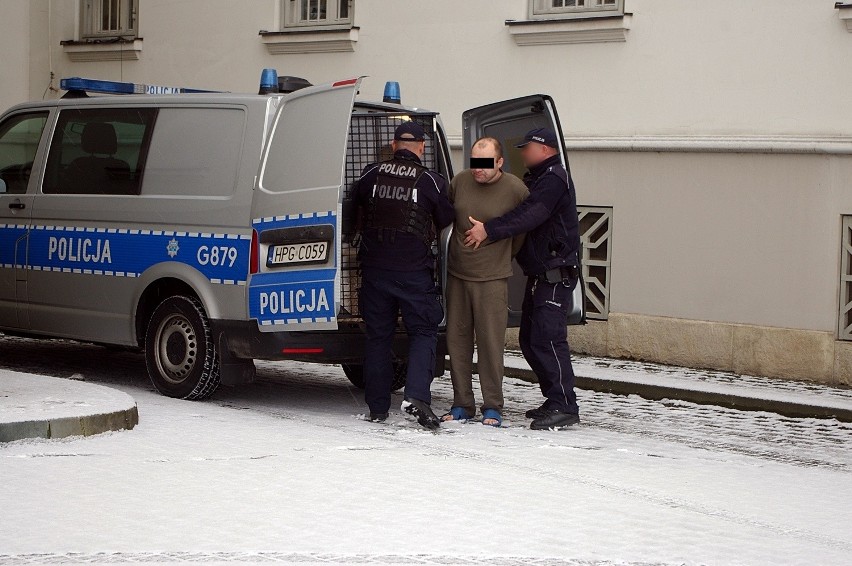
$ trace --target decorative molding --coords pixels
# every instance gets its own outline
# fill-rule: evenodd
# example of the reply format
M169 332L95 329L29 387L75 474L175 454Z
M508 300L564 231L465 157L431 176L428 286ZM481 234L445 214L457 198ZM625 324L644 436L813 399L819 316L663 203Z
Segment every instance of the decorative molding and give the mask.
M303 29L273 32L265 31L258 32L262 41L271 55L283 54L326 53L339 52L353 52L359 36L359 27L348 27L343 29L329 29L325 30Z
M852 33L852 3L837 2L835 5L835 9L837 9L839 18L845 23L848 32Z
M639 136L585 137L566 137L566 148L570 151L607 151L737 153L792 154L829 154L852 155L852 136L827 137L813 136L648 136Z
M139 59L142 49L142 38L124 40L64 41L60 42L64 51L73 62L129 61Z
M588 43L625 42L631 25L632 15L628 13L622 15L602 17L540 19L532 20L506 20L505 24L517 45L524 46Z
M852 136L687 136L567 136L565 140L566 150L571 151L635 152L729 153L798 154L852 155ZM459 134L447 137L450 148L457 150L462 149L462 138Z

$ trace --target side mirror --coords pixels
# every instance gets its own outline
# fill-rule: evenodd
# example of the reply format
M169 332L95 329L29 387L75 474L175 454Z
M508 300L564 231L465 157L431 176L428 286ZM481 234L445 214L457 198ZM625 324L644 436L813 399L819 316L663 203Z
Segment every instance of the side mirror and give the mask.
M0 180L0 194L4 194L7 192L7 188L6 183L1 177Z

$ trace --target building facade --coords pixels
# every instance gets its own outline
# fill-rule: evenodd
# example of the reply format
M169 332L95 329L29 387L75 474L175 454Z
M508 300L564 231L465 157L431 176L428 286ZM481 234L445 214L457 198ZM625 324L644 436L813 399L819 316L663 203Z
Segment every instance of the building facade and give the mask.
M433 0L429 2L362 0L187 0L3 0L0 24L0 106L58 95L59 78L73 76L244 92L255 91L262 67L320 82L367 74L361 97L380 100L385 80L400 81L404 103L440 111L461 166L461 112L470 107L535 92L551 94L558 106L581 206L591 319L586 327L570 329L573 347L581 352L831 383L852 383L852 118L847 101L852 85L852 4L823 0L720 0L710 3L637 0Z

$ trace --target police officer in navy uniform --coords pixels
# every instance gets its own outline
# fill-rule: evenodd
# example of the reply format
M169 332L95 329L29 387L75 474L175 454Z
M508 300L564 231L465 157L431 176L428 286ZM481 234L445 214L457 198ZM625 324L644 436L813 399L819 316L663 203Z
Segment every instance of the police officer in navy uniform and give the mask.
M393 144L393 159L367 166L354 189L354 198L360 210L360 240L358 256L362 273L360 308L366 327L366 340L364 366L365 398L370 411L370 421L385 421L390 407L393 370L392 343L400 311L409 340L408 367L402 409L417 419L418 423L428 429L438 429L440 421L431 409L431 385L435 363L438 325L444 316L434 279L435 259L431 246L437 234L454 220L453 208L447 197L448 191L445 179L422 165L421 159L425 151L425 131L419 124L408 120L395 129Z
M540 407L527 411L526 416L532 419L531 428L537 430L562 429L579 422L579 412L574 387L574 377L567 337L567 318L572 299L572 292L579 278L579 226L574 185L561 161L557 136L552 129L538 128L527 133L519 147L525 165L529 170L524 180L531 193L525 201L504 215L484 223L472 218L473 227L466 232L466 245L477 247L486 239L497 240L527 233L524 243L516 258L528 278L523 302L519 341L524 356L538 378L541 390L546 400Z

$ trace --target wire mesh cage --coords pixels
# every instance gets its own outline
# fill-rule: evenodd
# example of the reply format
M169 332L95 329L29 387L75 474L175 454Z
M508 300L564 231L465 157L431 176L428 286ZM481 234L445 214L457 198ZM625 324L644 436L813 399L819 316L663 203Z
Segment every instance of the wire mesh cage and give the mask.
M370 164L391 159L393 155L391 144L395 128L405 121L415 121L424 128L427 138L425 153L422 159L423 165L432 170L441 171L442 167L439 162L439 146L435 130L435 114L368 112L356 112L352 116L348 139L344 181L344 200L350 200L355 186L363 171ZM341 308L339 319L359 318L358 295L360 284L360 277L357 260L357 248L349 244L352 234L344 233L341 252Z

